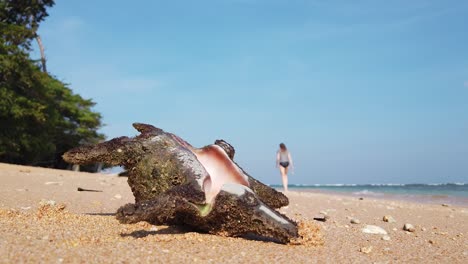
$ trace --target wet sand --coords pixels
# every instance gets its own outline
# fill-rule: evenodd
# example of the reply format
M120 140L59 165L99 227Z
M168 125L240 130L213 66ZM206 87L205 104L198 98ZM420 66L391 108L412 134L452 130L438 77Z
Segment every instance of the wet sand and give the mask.
M279 210L295 220L310 219L320 215L328 215L326 222L316 222L323 237L323 245L284 245L271 242L240 238L223 237L199 233L179 227L155 226L142 222L132 225L119 224L113 215L120 206L135 201L125 178L111 175L83 173L4 164L0 164L0 263L194 263L401 263L468 263L468 208L463 206L417 203L392 200L350 197L344 195L308 192L289 192L290 205ZM363 233L362 229L367 225L374 225L382 228L389 234L383 240L384 235ZM414 232L403 231L404 223L411 223L415 228ZM103 192L78 192L77 187L102 191ZM382 220L385 215L393 217L397 222L386 222ZM351 218L361 223L351 224Z

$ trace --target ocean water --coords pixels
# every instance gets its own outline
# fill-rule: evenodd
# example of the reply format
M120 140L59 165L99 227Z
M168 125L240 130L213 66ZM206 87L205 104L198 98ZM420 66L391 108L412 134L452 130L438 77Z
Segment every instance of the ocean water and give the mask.
M388 199L393 199L408 200L425 203L443 203L460 205L464 206L468 206L468 183L443 183L439 184L320 184L308 185L304 184L296 185L289 185L289 189L292 191L304 191L327 192L338 193L360 197L368 197ZM282 185L273 185L271 186L280 190L282 189Z

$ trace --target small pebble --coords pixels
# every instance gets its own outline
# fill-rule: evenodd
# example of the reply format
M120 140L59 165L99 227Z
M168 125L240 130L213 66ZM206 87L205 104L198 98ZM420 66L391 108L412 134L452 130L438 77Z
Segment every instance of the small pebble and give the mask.
M382 237L382 240L387 241L391 240L392 239L388 236L386 235Z
M116 194L114 197L114 198L119 199L123 198L122 197L120 194Z
M362 230L363 233L374 234L378 234L387 235L387 232L382 228L377 226L371 225L366 225Z
M350 221L350 223L355 224L360 224L360 220L355 218L352 218Z
M360 248L360 252L367 254L371 253L373 248L374 247L371 246L367 247L362 247Z
M406 223L403 228L403 230L410 232L415 232L415 227L411 224Z
M330 217L327 215L317 215L319 216L315 216L313 219L317 221L324 222L326 222Z
M63 182L46 182L43 184L48 185L57 185L62 186L63 184Z
M391 223L395 223L396 221L393 217L389 215L385 215L384 217L383 215L383 221L386 222Z

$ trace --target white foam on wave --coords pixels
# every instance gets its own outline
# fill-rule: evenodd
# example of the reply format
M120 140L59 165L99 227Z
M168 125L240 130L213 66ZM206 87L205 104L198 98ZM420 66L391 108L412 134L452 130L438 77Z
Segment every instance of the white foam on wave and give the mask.
M375 196L379 196L383 195L383 193L379 193L370 191L365 189L365 190L360 191L356 192L353 192L353 194L358 195L362 195Z
M383 187L390 186L388 187L399 186L406 186L406 184L390 183L372 183L374 184L369 184L369 186Z
M306 187L310 186L315 187L351 187L358 186L358 184L295 184L291 186L299 186Z

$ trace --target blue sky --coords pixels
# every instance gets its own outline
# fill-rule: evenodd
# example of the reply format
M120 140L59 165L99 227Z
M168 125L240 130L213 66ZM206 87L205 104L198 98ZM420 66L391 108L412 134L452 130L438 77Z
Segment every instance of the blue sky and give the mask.
M65 82L77 93L96 102L95 110L102 113L105 125L101 130L110 138L124 135L133 137L137 132L130 126L134 122L147 122L179 135L196 146L202 146L222 137L236 147L236 161L253 176L267 183L281 183L279 173L275 167L275 153L280 142L287 143L296 165L295 175L290 175L290 183L419 183L468 182L468 47L468 2L419 0L405 1L224 0L198 1L86 1L68 0L57 2L39 31L46 49L49 71Z

